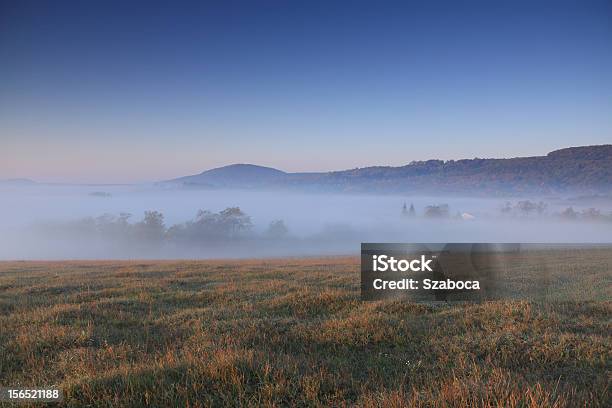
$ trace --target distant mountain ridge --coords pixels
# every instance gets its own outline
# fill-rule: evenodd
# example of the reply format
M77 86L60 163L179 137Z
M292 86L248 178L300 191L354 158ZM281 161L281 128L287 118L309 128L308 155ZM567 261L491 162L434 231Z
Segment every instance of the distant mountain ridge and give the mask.
M171 181L189 185L216 187L249 188L258 187L278 181L289 174L273 168L260 166L249 164L234 164L218 168L208 170L196 175L182 177Z
M400 167L378 166L331 172L289 173L276 169L248 164L236 164L206 171L196 175L183 177L165 182L189 187L204 188L285 189L334 192L351 192L452 193L464 194L483 193L497 195L507 194L538 193L549 194L569 192L596 193L612 193L612 145L597 145L565 148L553 151L544 156L522 157L503 159L485 159L437 160L415 161Z
M10 179L0 179L0 185L20 186L33 185L38 184L38 183L30 179L24 178L12 178Z

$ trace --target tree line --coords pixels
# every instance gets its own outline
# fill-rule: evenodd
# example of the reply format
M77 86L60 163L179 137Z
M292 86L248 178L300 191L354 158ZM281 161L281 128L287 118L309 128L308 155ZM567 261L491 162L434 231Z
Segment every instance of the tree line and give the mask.
M193 219L182 223L166 226L164 214L158 211L145 211L142 219L136 222L131 222L132 214L127 213L113 214L107 214L97 217L88 217L68 223L49 225L45 225L46 229L56 233L66 233L81 236L97 237L111 239L133 240L139 242L153 243L170 242L193 242L247 239L252 238L264 238L279 239L288 235L288 229L283 220L276 220L271 222L262 234L255 234L251 217L238 207L230 207L218 212L199 210Z

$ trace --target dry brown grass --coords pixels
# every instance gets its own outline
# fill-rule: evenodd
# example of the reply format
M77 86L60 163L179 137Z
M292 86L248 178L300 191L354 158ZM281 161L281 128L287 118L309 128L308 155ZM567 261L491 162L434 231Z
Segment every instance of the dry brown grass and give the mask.
M0 386L58 385L65 391L67 406L268 406L465 407L579 407L608 406L611 378L610 301L587 302L571 301L544 305L520 301L438 305L388 301L360 302L358 258L313 258L272 260L151 262L0 262ZM609 286L609 269L603 269L602 283Z

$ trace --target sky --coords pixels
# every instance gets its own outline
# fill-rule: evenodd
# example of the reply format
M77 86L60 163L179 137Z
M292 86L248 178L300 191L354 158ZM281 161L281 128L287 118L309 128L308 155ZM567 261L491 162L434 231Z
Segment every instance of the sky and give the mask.
M233 163L253 163L291 171L325 171L377 165L402 165L414 160L531 156L564 147L612 142L612 1L543 2L449 1L410 2L310 1L137 2L93 1L88 2L0 0L0 179L22 177L48 182L121 183L169 179Z

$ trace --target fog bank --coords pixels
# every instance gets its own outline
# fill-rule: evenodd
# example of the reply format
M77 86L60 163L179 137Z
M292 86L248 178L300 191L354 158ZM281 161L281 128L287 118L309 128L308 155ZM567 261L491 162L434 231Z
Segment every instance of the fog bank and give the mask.
M572 200L556 197L492 198L404 196L343 195L215 190L160 189L153 186L81 186L34 185L0 188L0 259L136 259L257 257L346 254L358 254L360 242L499 242L612 243L611 200L604 198ZM212 227L223 210L236 206L248 217L250 225L244 230L218 232ZM144 211L155 211L162 215L163 228L158 238L151 239L149 225L143 222ZM281 219L286 231L271 231L270 223ZM199 210L206 210L209 218L198 219ZM121 214L128 220L124 226L119 221ZM571 206L573 213L566 212Z

